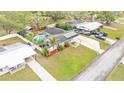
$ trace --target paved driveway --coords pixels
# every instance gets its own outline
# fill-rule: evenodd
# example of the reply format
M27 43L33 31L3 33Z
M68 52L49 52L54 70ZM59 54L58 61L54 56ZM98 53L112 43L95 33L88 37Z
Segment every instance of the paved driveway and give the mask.
M80 35L76 37L71 40L74 41L78 43L91 49L101 54L102 52L103 54L104 50L100 49L100 43L97 41L93 39L89 38L88 38Z
M55 81L56 79L45 70L39 63L34 60L33 60L29 62L28 61L28 66L38 75L41 80L48 81Z
M116 66L116 65L120 63L120 61L124 54L124 37L123 39L117 42L112 46L105 52L95 61L83 72L81 72L78 76L73 79L75 80L105 80L106 78L112 71Z
M112 45L113 44L117 41L110 38L107 38L106 36L106 42Z

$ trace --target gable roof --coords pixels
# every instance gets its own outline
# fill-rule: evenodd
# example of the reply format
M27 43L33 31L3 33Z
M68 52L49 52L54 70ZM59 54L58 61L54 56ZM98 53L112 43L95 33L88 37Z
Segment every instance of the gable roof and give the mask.
M88 23L84 23L77 25L77 28L87 30L91 31L94 30L98 29L101 25L102 27L102 24L98 22L86 22Z

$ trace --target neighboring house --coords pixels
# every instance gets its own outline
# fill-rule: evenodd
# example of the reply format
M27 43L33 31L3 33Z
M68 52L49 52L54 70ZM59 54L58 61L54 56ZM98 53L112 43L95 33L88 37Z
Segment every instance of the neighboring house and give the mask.
M74 20L76 19L72 20L69 22L68 23L74 28L78 27L76 26L83 23L83 21L81 20Z
M47 27L46 32L52 35L62 34L67 31L64 30L59 28L53 27L49 28L48 29Z
M86 31L92 31L96 30L102 26L102 24L98 22L84 22L86 23L82 23L77 25L77 29L80 29Z
M28 61L29 62L31 60L31 56L32 57L36 54L34 50L29 46L21 43L18 43L14 44L6 46L0 46L0 75L2 75L6 73L10 73L12 74L22 69L24 69Z

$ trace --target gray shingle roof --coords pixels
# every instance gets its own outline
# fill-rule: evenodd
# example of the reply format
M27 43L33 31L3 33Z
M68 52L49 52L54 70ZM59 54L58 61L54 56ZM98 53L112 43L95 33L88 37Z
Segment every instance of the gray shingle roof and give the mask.
M53 35L59 34L63 34L65 31L65 30L58 28L54 27L50 27L52 28L48 28L47 27L46 32Z
M77 33L73 32L68 32L70 33L66 33L62 35L58 35L57 37L60 43L70 39L78 35Z

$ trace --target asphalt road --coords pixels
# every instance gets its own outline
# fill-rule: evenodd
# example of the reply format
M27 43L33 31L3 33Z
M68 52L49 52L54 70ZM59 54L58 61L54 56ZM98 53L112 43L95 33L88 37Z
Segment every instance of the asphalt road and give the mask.
M115 67L116 65L120 63L120 59L121 59L124 53L124 38L122 38L122 39L118 41L113 45L105 52L99 57L90 65L88 67L85 71L83 71L72 80L76 81L101 81L106 79L107 77L112 71Z

